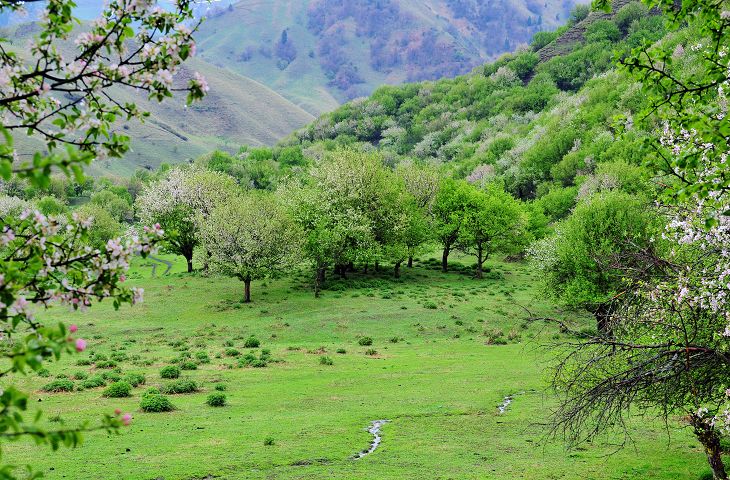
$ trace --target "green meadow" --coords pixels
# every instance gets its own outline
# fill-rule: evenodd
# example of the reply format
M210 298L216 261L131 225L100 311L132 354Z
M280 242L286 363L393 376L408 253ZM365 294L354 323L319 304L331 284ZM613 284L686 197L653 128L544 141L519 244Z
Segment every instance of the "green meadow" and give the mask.
M396 281L389 270L339 280L331 278L321 298L314 298L308 269L280 279L253 283L253 304L241 303L243 284L233 279L183 274L184 264L168 256L175 264L167 277L161 265L153 278L150 260L137 262L128 281L145 288L145 303L115 311L106 303L78 315L59 308L43 313L44 317L79 324L78 336L88 339L88 350L48 365L50 371L21 379L19 387L33 391L31 400L44 409L47 427L73 426L117 409L133 414L133 422L119 434L89 433L78 448L42 453L26 441L7 446L4 461L16 465L32 464L49 479L402 479L697 479L706 470L704 456L678 418L670 424L643 422L632 425L633 441L624 450L616 447L625 439L620 435L572 452L547 436L547 422L555 397L547 388L553 344L570 339L551 324L526 321L525 306L534 314L569 317L591 328L591 318L578 320L575 313L554 311L535 288L538 279L521 263L492 263L487 279L475 281L465 259L446 274L440 272L437 260L423 259ZM153 387L163 390L176 380L162 379L159 370L172 364L184 367L180 379L194 380L197 392L167 395L176 410L149 414L139 409L144 391ZM105 384L137 372L146 378L127 398L106 398L103 386L84 388L84 379L104 378ZM367 429L374 420L389 420L381 429L382 443L370 455L355 459L374 439ZM48 393L42 388L60 377L74 382L73 392ZM205 403L212 392L224 393L227 405L213 408ZM509 395L514 398L501 415L498 408ZM259 348L245 348L252 336L260 342Z

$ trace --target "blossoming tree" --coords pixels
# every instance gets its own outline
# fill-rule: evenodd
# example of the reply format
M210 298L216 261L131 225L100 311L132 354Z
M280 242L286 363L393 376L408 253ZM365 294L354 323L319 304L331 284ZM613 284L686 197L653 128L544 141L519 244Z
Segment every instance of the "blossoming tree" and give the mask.
M721 439L730 435L730 381L726 373L730 363L730 203L727 195L730 184L728 158L730 139L727 92L730 87L730 9L725 1L673 0L643 0L646 5L662 9L670 24L685 31L656 45L642 46L621 62L642 83L651 107L645 116L649 127L656 119L664 123L651 144L658 182L666 194L660 199L667 224L663 237L671 247L662 256L645 248L631 253L630 258L609 258L616 269L623 269L623 297L612 317L610 334L588 338L569 345L555 373L555 385L563 399L555 413L554 430L574 442L584 441L615 425L623 426L630 407L637 407L666 419L682 416L703 447L715 480L725 480L729 478L722 457ZM598 0L597 6L609 7L609 0Z
M300 234L289 214L273 194L262 192L251 192L231 201L217 206L203 225L201 235L204 247L211 253L211 261L213 269L225 275L236 278L244 282L244 303L251 303L251 281L271 277L294 262L299 243Z
M226 174L195 168L178 167L169 171L165 177L151 184L145 189L136 202L139 216L144 224L160 224L166 233L163 245L168 252L183 256L187 262L188 272L193 272L193 255L200 242L200 229L215 207L230 200L239 189L233 178Z
M0 180L26 179L34 187L47 188L54 172L60 171L82 183L84 165L101 156L120 156L128 150L128 138L114 131L115 120L145 116L134 104L118 102L111 87L138 90L159 101L178 91L187 93L189 102L201 98L208 88L203 78L196 74L186 85L175 85L174 76L182 62L194 54L192 0L178 0L173 11L164 11L152 0L110 0L99 17L81 33L74 34L73 0L48 0L39 27L40 31L26 52L13 52L5 41L0 49L0 108L2 141L0 145ZM113 431L132 419L118 411L106 415L97 426L87 424L51 431L43 429L37 420L26 420L24 413L28 410L28 395L13 386L13 376L42 369L44 362L56 360L65 353L85 350L86 344L75 325L46 324L37 316L40 310L54 304L66 305L75 310L89 308L95 301L110 300L116 308L125 303L136 303L142 299L142 290L125 286L125 273L133 256L150 254L163 232L157 225L123 239L113 239L99 247L89 246L88 237L93 218L74 217L72 222L64 222L27 209L18 215L9 208L1 217L0 246L0 326L3 387L0 393L0 442L29 438L54 448L77 445L84 431L99 429ZM46 152L27 152L16 150L14 140L24 134L42 142ZM0 11L19 11L24 1L0 0ZM0 478L14 478L13 467L0 464Z

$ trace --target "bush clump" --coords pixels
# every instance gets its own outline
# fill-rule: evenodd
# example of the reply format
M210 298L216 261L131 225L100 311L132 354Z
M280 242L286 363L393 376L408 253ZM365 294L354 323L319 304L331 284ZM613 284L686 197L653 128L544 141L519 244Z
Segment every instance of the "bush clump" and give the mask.
M122 380L122 376L118 372L112 371L110 372L104 372L101 374L104 379L108 382L115 382L120 381Z
M167 379L174 379L179 378L181 371L179 367L174 365L164 366L160 371L160 377Z
M230 348L226 348L225 352L224 352L226 356L232 357L236 357L240 355L241 354L239 350L235 349L236 348L228 347Z
M102 375L96 374L82 381L80 385L82 387L85 389L96 388L101 387L106 385L106 381Z
M57 379L43 386L42 389L43 391L56 393L61 392L69 392L73 391L74 387L74 383L70 380L66 379Z
M95 367L99 369L111 369L115 368L117 365L116 361L110 360L106 360L102 361L99 361L95 363Z
M124 381L120 381L110 384L105 390L102 395L109 398L118 398L129 397L131 394L132 386L128 383Z
M220 392L216 392L209 395L206 401L207 404L212 407L222 407L226 405L226 395Z
M366 337L363 337L358 340L358 344L362 346L369 346L373 345L373 339L370 337Z
M217 391L226 391L227 389L227 385L222 383L219 383L215 385L214 389Z
M211 360L207 352L202 351L195 353L195 356L198 362L202 364L207 364L211 362Z
M321 356L319 360L319 363L322 365L330 366L334 363L332 359L328 356Z
M198 389L196 382L186 379L181 379L170 383L163 387L162 392L166 394L179 394L192 393L197 391Z
M192 361L185 361L180 364L180 368L183 370L196 370L198 367L197 363L196 363Z
M140 409L144 412L151 413L166 412L173 411L174 407L167 397L159 393L145 393L142 397L140 404Z
M246 348L259 348L260 346L260 342L256 337L252 336L251 336L245 341L244 346Z
M127 373L123 378L123 380L130 384L133 387L137 387L146 383L146 379L144 375L139 373Z

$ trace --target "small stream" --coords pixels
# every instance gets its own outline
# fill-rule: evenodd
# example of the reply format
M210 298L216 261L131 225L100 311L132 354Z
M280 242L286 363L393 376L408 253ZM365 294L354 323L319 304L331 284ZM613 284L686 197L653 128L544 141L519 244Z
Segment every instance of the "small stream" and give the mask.
M500 415L502 415L506 413L509 407L512 403L517 395L521 395L527 392L520 392L518 393L512 394L505 397L504 398L502 403L497 407L499 416Z
M368 449L361 452L355 455L354 459L360 459L372 453L377 449L381 442L382 438L380 433L382 426L389 422L389 420L376 420L371 422L370 426L367 430L374 437Z

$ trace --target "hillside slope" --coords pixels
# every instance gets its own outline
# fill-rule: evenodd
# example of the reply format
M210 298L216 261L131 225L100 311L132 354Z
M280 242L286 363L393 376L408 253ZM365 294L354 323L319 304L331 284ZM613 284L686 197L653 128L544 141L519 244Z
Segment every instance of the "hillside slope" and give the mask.
M368 95L379 85L451 77L471 71L474 67L530 41L534 33L555 28L566 21L573 6L588 0L541 1L531 0L281 0L240 0L229 7L212 10L197 36L202 57L214 64L228 68L266 84L312 113L320 113L331 110L341 101Z
M292 131L305 125L313 120L313 116L264 85L226 69L219 68L199 58L193 58L182 67L181 80L189 78L195 70L205 75L211 88L209 95L201 102L187 108L182 97L170 99L162 103L147 100L144 94L129 90L119 90L114 93L121 102L135 102L143 109L152 114L142 125L137 121L118 125L118 131L130 137L132 150L122 159L107 160L95 162L89 172L96 174L108 174L129 175L139 167L155 168L162 163L178 163L188 161L214 149L236 151L242 144L259 145L272 145ZM27 42L36 32L37 28L32 24L23 24L3 30L2 36L9 39L10 48L16 50L22 55ZM21 135L16 139L21 155L28 155L40 147Z
M292 131L311 121L313 117L275 92L255 81L224 69L220 69L199 59L193 59L184 66L180 78L187 78L194 71L204 71L211 88L209 93L204 100L186 108L184 98L177 97L161 103L135 98L139 105L151 113L151 117L143 124L132 122L124 128L131 139L131 151L124 159L98 162L95 167L121 174L128 174L138 167L154 168L162 162L175 163L191 160L214 149L237 150L242 144L259 145L272 145ZM133 99L132 92L122 92L119 97Z
M345 145L369 151L378 150L390 165L412 161L435 165L446 173L473 182L498 180L514 195L525 200L536 199L545 209L546 216L555 220L568 212L578 197L593 189L612 188L618 185L629 190L644 189L641 167L645 154L643 140L649 133L638 128L633 120L646 106L646 97L630 76L615 69L615 57L647 42L668 41L672 50L693 34L685 31L665 37L664 19L637 2L615 0L612 14L593 13L551 34L535 40L529 50L507 55L469 74L452 79L383 87L367 98L355 100L319 118L281 143L280 148L301 148L305 157L317 159L325 151Z

